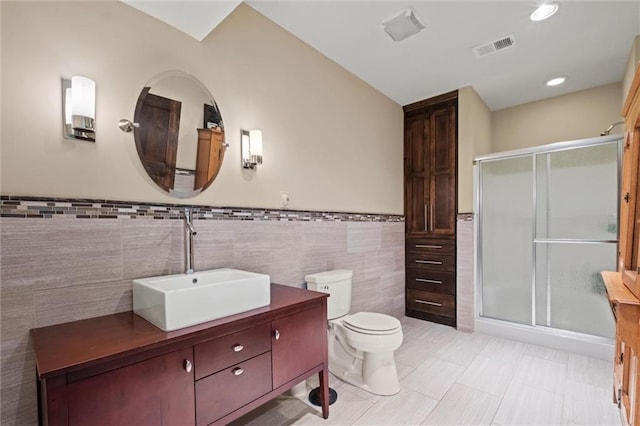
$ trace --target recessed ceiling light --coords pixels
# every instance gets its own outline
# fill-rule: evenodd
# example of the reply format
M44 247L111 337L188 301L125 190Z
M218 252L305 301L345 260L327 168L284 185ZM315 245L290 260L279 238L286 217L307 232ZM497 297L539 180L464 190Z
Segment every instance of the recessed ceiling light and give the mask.
M382 26L385 32L396 42L401 41L420 32L426 28L411 9L407 9L390 19L382 23Z
M547 81L546 84L548 86L556 86L562 84L566 81L567 77L562 76L560 77L553 78Z
M541 4L530 16L531 21L540 21L549 18L557 12L559 7L558 3L550 3L546 4Z

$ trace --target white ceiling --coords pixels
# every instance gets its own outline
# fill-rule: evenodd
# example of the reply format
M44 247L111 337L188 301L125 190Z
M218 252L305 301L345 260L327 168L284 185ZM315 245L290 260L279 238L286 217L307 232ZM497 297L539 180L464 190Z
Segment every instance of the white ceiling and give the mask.
M470 85L475 89L492 111L553 96L621 81L634 36L640 33L640 0L560 1L560 10L546 21L533 22L528 17L540 0L484 1L333 1L247 0L247 4L400 104L406 104ZM239 5L240 1L220 1L122 0L127 3L201 40ZM428 28L420 33L401 42L393 42L379 24L409 6ZM516 46L477 59L471 49L475 46L493 41L514 34ZM568 76L565 85L550 88L544 85L545 80L558 75Z

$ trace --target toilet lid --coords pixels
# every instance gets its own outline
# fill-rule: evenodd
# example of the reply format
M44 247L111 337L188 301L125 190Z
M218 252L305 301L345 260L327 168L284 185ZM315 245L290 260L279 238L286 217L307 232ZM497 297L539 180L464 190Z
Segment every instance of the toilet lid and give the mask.
M397 331L401 326L400 321L397 319L388 315L378 313L364 312L359 312L345 317L342 324L356 332L361 332L369 334L390 334Z

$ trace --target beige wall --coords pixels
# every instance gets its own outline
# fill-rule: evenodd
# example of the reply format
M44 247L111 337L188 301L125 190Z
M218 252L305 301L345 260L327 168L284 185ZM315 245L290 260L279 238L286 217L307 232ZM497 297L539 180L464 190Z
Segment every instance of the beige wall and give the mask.
M492 117L492 137L491 152L499 152L531 147L551 143L599 136L610 124L621 120L620 95L622 91L621 82L598 87L521 105L493 112Z
M491 149L491 112L484 102L472 87L468 86L459 90L458 131L458 212L463 213L473 212L473 160L475 156L488 153Z
M2 125L1 194L70 197L274 208L280 207L280 190L289 191L292 209L366 212L403 214L403 113L400 106L247 6L242 4L201 43L120 2L2 2ZM217 181L201 195L187 200L170 199L146 175L137 156L133 136L121 132L115 125L120 118L132 118L137 97L147 80L160 72L178 68L200 79L213 94L221 110L230 146ZM96 144L62 139L60 77L83 74L97 81ZM264 163L255 173L240 170L239 129L261 128L264 140Z
M631 47L627 64L622 84L622 103L624 103L627 94L631 86L637 67L640 62L640 35L637 35L634 39Z

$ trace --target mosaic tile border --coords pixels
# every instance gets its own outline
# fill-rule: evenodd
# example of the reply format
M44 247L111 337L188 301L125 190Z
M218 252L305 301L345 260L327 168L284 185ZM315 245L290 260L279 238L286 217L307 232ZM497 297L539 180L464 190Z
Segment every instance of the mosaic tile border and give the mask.
M82 219L116 219L120 218L139 219L181 219L184 208L188 207L192 209L194 218L202 220L286 221L319 221L330 222L340 221L363 222L404 222L404 216L400 215L330 212L249 208L216 207L197 205L165 204L103 200L37 197L13 196L0 195L0 217L27 218L37 218L44 219L64 217Z
M474 217L474 213L458 213L457 216L457 220L460 221L473 221Z

